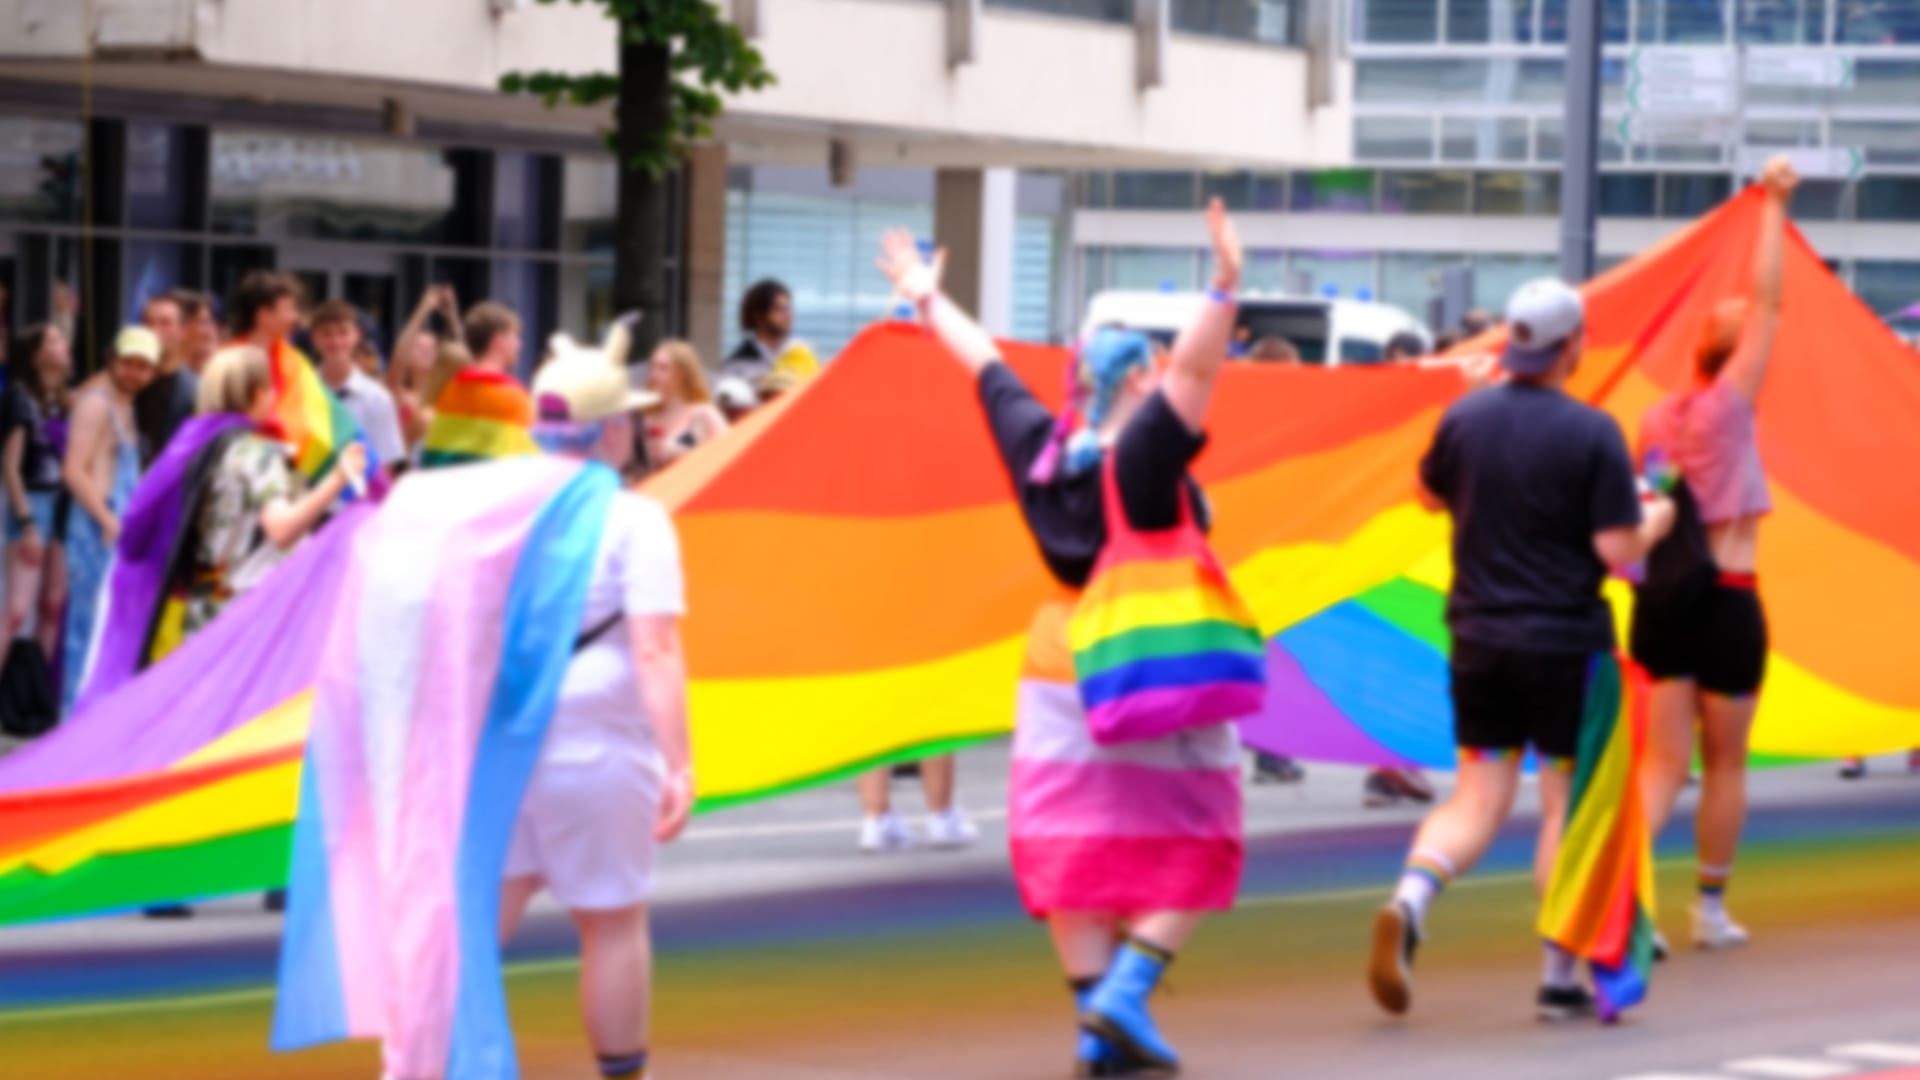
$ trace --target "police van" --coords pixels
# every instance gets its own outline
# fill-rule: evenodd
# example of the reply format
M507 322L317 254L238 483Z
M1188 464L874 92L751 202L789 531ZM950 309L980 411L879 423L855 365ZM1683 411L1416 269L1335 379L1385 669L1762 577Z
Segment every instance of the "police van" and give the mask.
M1421 322L1397 307L1370 301L1250 293L1239 296L1236 323L1236 355L1242 355L1267 338L1281 338L1291 344L1304 364L1333 367L1384 363L1388 343L1398 334L1411 334L1422 342L1421 354L1431 351L1432 337ZM1096 294L1089 303L1082 328L1082 336L1102 327L1119 327L1140 332L1163 344L1169 344L1208 300L1203 292L1109 290Z

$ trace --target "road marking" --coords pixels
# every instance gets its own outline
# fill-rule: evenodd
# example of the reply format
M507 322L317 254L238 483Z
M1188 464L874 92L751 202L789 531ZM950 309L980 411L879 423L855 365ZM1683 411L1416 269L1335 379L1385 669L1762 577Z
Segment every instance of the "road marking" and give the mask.
M1920 1065L1920 1045L1873 1042L1863 1042L1831 1047L1827 1051L1831 1056L1881 1063Z
M1816 1080L1847 1075L1856 1071L1856 1067L1849 1064L1819 1059L1801 1059L1777 1057L1760 1057L1728 1062L1723 1067L1729 1071L1788 1080Z

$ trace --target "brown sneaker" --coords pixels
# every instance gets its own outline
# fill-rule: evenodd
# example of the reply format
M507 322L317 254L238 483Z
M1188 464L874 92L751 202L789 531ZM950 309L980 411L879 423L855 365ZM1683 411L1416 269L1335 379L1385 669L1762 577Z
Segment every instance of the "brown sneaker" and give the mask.
M1412 969L1414 955L1420 942L1419 931L1412 910L1396 899L1380 908L1375 919L1372 952L1368 972L1369 987L1375 1000L1383 1010L1394 1015L1404 1015L1410 1007L1412 994Z

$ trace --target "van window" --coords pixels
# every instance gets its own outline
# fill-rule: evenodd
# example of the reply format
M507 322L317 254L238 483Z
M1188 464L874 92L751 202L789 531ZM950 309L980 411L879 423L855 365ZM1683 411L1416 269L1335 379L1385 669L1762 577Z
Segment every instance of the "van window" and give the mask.
M1239 308L1236 324L1251 331L1248 340L1250 346L1258 343L1262 338L1274 336L1283 338L1292 343L1305 364L1324 365L1327 361L1327 348L1331 327L1327 306L1319 303L1291 303L1267 301L1246 301Z
M1384 358L1384 346L1381 342L1351 338L1344 338L1339 344L1340 360L1343 365L1368 365L1381 363Z

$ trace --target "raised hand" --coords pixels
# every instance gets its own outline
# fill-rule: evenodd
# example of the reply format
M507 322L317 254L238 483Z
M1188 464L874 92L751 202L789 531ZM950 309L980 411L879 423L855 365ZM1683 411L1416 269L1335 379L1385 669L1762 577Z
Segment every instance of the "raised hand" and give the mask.
M1215 260L1214 288L1229 294L1238 288L1244 262L1244 252L1236 230L1220 198L1216 197L1209 202L1206 214Z
M947 254L944 248L936 249L931 260L924 258L911 232L902 228L887 231L882 238L882 254L875 265L887 275L897 293L916 304L939 292L943 277Z
M1775 198L1785 201L1789 199L1799 184L1800 178L1790 159L1783 155L1774 157L1767 162L1760 179L1761 185Z

